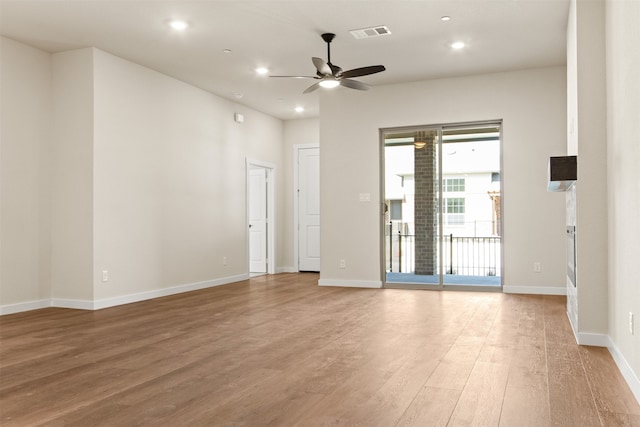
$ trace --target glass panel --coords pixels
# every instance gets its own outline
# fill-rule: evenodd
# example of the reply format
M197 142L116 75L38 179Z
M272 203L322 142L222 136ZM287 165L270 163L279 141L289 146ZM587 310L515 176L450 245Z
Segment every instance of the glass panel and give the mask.
M388 209L385 219L385 267L387 283L407 283L428 286L441 286L440 272L439 205L439 128L425 128L416 130L385 134L385 199Z
M500 123L471 126L445 126L387 131L384 135L385 201L388 209L384 219L385 239L385 283L400 283L440 289L449 285L501 287L501 207Z
M459 285L501 286L501 256L500 203L501 193L500 170L500 135L498 126L472 128L445 128L443 132L442 159L443 200L443 220L444 284Z

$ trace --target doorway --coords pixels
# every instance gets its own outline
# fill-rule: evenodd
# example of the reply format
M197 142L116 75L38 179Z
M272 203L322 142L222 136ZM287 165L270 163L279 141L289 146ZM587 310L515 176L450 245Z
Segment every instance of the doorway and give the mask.
M295 271L320 272L320 148L317 144L294 145L294 192L293 196L294 204L294 253Z
M446 288L500 290L502 285L502 268L501 121L488 122L386 129L381 130L384 214L382 218L383 240L383 278L386 287L437 289Z
M275 167L268 163L247 159L247 200L248 258L248 270L251 276L256 276L264 274L274 274L274 207L274 181Z

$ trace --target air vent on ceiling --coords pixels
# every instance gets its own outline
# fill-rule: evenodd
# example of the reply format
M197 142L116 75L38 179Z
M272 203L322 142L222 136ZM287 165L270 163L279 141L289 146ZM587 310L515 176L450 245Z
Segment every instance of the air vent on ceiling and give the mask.
M350 32L356 39L360 39L380 36L387 35L391 34L391 32L387 26L377 26L373 27L353 30L350 30Z

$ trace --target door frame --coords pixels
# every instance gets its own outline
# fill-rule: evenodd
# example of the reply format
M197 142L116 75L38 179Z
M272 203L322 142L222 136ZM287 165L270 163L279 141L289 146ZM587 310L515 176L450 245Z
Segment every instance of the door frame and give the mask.
M275 274L275 224L276 220L275 213L275 187L276 165L271 163L253 159L246 157L246 190L245 195L246 203L245 207L246 213L245 223L246 241L246 266L247 274L250 274L250 237L249 228L250 222L249 217L250 195L250 170L255 167L265 169L266 174L267 192L266 208L267 218L266 230L267 234L267 274Z
M504 268L504 175L503 151L504 143L503 119L487 120L420 125L379 128L380 194L381 203L380 208L380 275L383 288L418 289L502 292L505 283ZM385 194L385 161L385 136L389 133L421 130L426 128L439 129L440 138L442 137L441 131L446 128L454 128L475 127L484 125L497 125L500 133L500 156L499 160L501 177L501 187L500 210L502 214L500 218L500 228L502 232L500 259L501 282L499 287L474 285L453 285L444 283L442 272L442 261L439 262L440 283L436 285L421 284L417 285L406 283L397 284L386 282L385 225L384 219L386 211ZM438 157L438 182L439 194L441 195L443 190L442 161L442 140L439 140ZM441 205L438 210L438 226L440 238L443 233L443 213ZM442 254L443 246L443 241L439 238L438 249Z
M293 144L293 184L292 188L293 208L293 260L294 264L293 268L293 272L300 272L299 253L299 200L298 196L299 182L299 167L298 160L300 151L306 149L312 149L316 148L320 149L319 143L312 143L308 144Z

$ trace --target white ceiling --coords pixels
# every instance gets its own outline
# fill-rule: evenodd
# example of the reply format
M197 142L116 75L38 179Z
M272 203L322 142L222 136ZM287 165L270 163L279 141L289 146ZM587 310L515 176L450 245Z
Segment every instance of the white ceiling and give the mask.
M313 82L303 79L278 79L255 75L255 67L265 66L275 75L313 75L315 70L310 57L317 56L326 59L326 46L319 34L333 31L337 36L331 46L331 61L345 69L381 64L388 68L385 72L356 79L374 86L429 79L566 64L566 30L569 0L303 0L288 1L180 0L175 1L137 0L0 0L0 31L2 35L50 52L93 46L282 119L318 116L318 91L303 95L302 91ZM392 35L356 40L348 30L385 25L392 31ZM169 28L168 21L174 17L190 22L190 28L180 34ZM459 39L468 45L458 52L450 48L450 44ZM293 108L298 105L305 107L305 113L294 113ZM447 23L439 20L444 14L452 17Z

